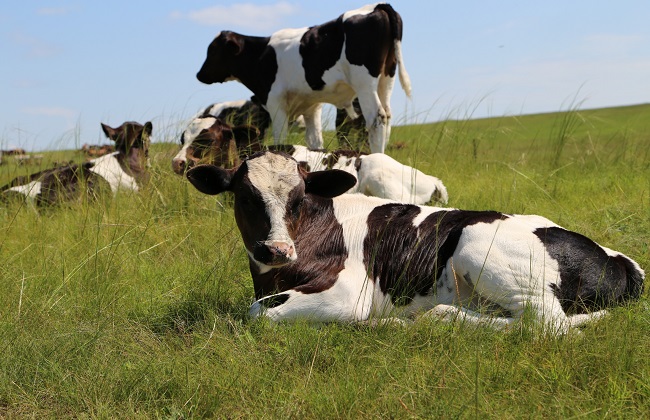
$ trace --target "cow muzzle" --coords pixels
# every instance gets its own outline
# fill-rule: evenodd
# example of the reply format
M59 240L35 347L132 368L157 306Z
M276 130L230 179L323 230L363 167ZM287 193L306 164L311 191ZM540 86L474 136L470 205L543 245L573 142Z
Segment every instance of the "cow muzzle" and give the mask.
M268 241L258 245L253 253L255 260L268 266L277 267L285 265L296 260L297 256L293 243L282 241Z

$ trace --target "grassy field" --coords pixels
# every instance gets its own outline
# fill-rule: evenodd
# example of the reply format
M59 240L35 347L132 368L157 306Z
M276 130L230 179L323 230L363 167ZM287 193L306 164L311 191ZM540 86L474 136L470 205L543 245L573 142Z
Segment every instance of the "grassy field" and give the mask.
M125 194L97 203L75 203L38 212L27 204L0 207L0 418L195 418L486 418L644 418L650 414L650 304L647 289L641 301L612 311L610 316L576 334L557 339L538 337L527 327L503 333L422 319L410 326L280 325L245 320L253 295L248 263L227 197L206 197L171 172L170 161L176 150L176 133L153 145L151 183L140 194ZM394 128L388 154L442 179L448 188L451 207L540 214L634 258L646 270L650 269L650 105L516 117L455 121ZM16 167L9 161L0 168L0 185L31 168ZM46 154L46 162L82 158L73 151Z

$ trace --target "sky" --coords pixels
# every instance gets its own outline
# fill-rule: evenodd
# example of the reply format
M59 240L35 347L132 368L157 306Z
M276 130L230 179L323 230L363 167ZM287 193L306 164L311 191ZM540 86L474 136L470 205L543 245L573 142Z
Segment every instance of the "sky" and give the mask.
M33 1L5 0L0 6L0 149L19 147L32 151L79 148L83 144L109 143L101 131L100 122L116 127L125 121L153 121L153 141L176 141L185 124L197 111L213 103L249 98L252 93L237 81L204 86L195 77L205 58L207 47L220 30L231 30L247 35L268 36L279 29L312 26L337 18L342 13L368 3L359 1L263 1L141 0L100 2L87 0ZM403 58L413 86L412 98L407 98L397 82L391 101L394 125L413 124L450 119L466 119L650 103L650 1L552 0L543 1L439 0L416 1L396 0L391 3L404 19ZM335 112L327 106L323 115L330 127Z

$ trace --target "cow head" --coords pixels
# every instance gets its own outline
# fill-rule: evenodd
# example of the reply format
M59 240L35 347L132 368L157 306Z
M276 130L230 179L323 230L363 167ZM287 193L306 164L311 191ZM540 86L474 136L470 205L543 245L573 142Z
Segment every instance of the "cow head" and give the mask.
M115 142L115 147L117 151L127 154L133 149L137 149L143 152L144 157L147 157L150 144L150 139L152 131L152 122L147 122L143 125L136 122L126 122L115 129L103 123L101 125L104 132L107 137Z
M243 156L261 150L262 146L259 130L253 126L245 125L233 127L218 118L207 116L202 116L194 119L183 133L181 137L182 148L172 160L172 167L175 173L182 175L185 170L199 163L205 163L227 168L238 166Z
M298 255L294 245L294 228L301 217L301 209L306 193L330 198L345 193L356 183L356 178L347 172L335 170L308 173L301 169L293 158L283 153L266 151L254 154L244 161L238 168L226 169L211 165L199 165L187 171L187 178L201 192L212 195L227 191L233 192L235 197L235 218L250 258L256 262L262 271L281 266L296 260Z
M244 38L239 34L229 31L222 31L211 43L208 48L206 59L197 75L197 79L201 82L206 84L221 83L232 79L233 75L230 66L233 62L233 58L241 53L244 47Z

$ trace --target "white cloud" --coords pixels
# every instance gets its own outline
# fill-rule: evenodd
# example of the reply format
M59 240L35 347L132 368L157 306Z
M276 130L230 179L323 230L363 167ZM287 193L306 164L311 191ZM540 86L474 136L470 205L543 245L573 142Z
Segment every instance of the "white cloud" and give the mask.
M30 36L21 32L16 32L11 35L11 40L18 45L26 47L26 55L31 58L40 58L54 56L61 52L61 48L55 45L38 38Z
M198 23L202 25L213 26L220 26L237 27L245 29L268 30L279 27L285 17L295 14L299 9L299 7L284 1L270 5L257 5L250 3L243 3L226 6L216 6L194 11L186 12L172 12L171 17L177 19L187 19Z
M31 115L51 117L61 117L71 119L77 116L77 111L71 109L60 107L29 107L21 109L23 113Z

